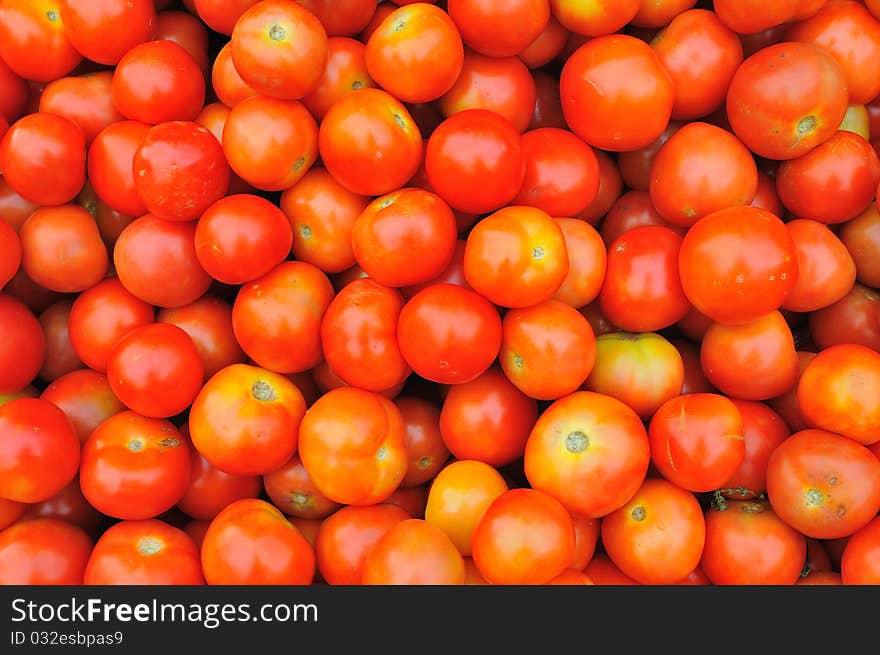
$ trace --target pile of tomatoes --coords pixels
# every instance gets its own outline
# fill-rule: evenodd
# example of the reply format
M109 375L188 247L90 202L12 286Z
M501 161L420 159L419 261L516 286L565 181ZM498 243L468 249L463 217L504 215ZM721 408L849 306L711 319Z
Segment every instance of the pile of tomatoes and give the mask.
M0 0L0 584L880 584L880 158L880 19L878 0L453 0L431 3L392 0Z

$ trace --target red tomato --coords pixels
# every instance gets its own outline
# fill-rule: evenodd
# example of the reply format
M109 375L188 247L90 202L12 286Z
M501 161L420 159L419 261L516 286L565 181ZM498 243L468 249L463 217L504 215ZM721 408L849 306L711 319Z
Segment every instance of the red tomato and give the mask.
M94 543L83 530L59 519L49 518L39 518L20 522L0 532L0 585L82 585L84 571Z
M152 0L65 0L61 9L66 34L74 48L85 57L92 61L111 66L117 64L126 52L138 45L155 38L157 29L157 10Z
M156 39L173 41L185 49L196 62L201 70L206 73L210 71L208 55L209 40L208 31L204 23L188 11L164 10L157 14L157 26Z
M617 152L634 150L647 146L663 133L670 119L674 98L674 88L672 80L653 50L644 42L628 35L609 35L596 38L586 43L567 59L561 74L560 89L565 117L573 132L594 147Z
M162 521L153 519L141 521L123 521L112 526L105 531L95 545L85 569L84 584L89 585L200 585L204 583L202 574L199 550L188 534Z
M460 384L474 380L488 369L499 353L502 339L502 323L495 306L474 291L450 283L440 283L427 287L412 297L401 311L397 325L398 344L403 357L416 374L428 380L442 384Z
M22 254L22 245L18 234L12 226L4 221L0 220L0 291L9 282L11 281L18 271L21 264Z
M758 0L717 0L714 4L714 9L723 23L733 30L740 34L754 34L785 23L793 18L798 0L778 0L770 6Z
M632 25L643 27L662 27L668 24L678 16L690 9L696 4L696 0L657 0L653 1L643 0L637 14L632 20Z
M826 226L816 221L801 219L787 223L786 227L794 243L798 259L798 280L786 297L782 305L783 309L799 312L811 312L831 305L845 297L852 288L856 278L856 266L844 243Z
M760 170L758 173L758 190L750 205L770 212L778 216L782 216L784 209L777 193L775 179Z
M583 572L597 585L637 585L641 584L626 575L603 553L596 554Z
M44 362L46 349L45 338L42 328L38 320L24 304L8 294L0 293L0 328L4 337L0 342L0 393L14 393L23 389L36 378ZM500 318L497 337L500 344Z
M516 55L523 50L539 36L549 21L550 15L550 2L546 0L513 0L503 3L498 3L493 0L449 0L447 11L461 32L462 40L472 49L482 54L493 57L506 57ZM504 29L498 29L498 25L504 25Z
M290 461L278 469L263 475L263 483L267 494L275 506L287 515L307 519L322 519L332 514L342 506L323 495L312 480L305 468L298 454L294 454Z
M37 209L39 205L23 198L12 189L4 179L0 175L0 221L5 223L17 232L33 211Z
M569 31L551 14L549 21L542 32L523 50L516 56L531 69L536 69L550 63L560 55L565 47L570 35Z
M48 83L40 97L39 111L64 116L80 126L84 134L86 147L90 147L97 134L107 127L124 119L113 104L111 94L112 72L106 71L81 76L61 78Z
M650 179L654 160L662 147L684 124L678 121L670 121L661 135L646 146L634 150L619 152L616 157L619 170L625 184L635 190L650 190Z
M234 26L242 15L251 7L261 0L191 0L192 4L191 10L195 13L213 30L228 36L232 34Z
M62 300L52 305L40 314L39 319L45 338L46 353L44 362L39 374L40 379L46 382L51 382L68 373L84 367L70 343L68 325L72 302L68 300Z
M373 0L349 0L343 3L339 3L334 0L296 0L318 18L329 36L350 36L355 35L363 30L373 17L377 9L377 3Z
M781 416L764 404L759 402L732 399L742 418L745 443L745 457L737 470L724 485L724 495L730 498L751 499L766 491L766 475L767 463L773 450L792 433Z
M423 520L407 519L392 526L369 551L364 561L362 583L368 585L452 585L465 584L465 567L462 557L448 536L439 528Z
M352 38L337 36L328 39L328 56L327 65L322 76L314 90L302 98L302 102L318 121L322 120L331 106L349 91L367 87L374 88L378 86L368 72L365 55L365 44ZM232 71L226 74L232 80ZM248 86L244 88L252 92ZM231 62L227 67L232 68Z
M134 121L119 121L108 126L98 133L88 151L88 178L98 197L112 209L128 216L139 217L147 212L146 207L135 188L133 168L133 161L150 128L147 124Z
M799 405L797 397L797 385L784 394L768 401L769 405L782 416L788 426L793 432L803 430L810 427L803 418ZM798 357L799 371L799 379L807 365L816 355L816 353L801 350L797 352Z
M261 477L254 475L234 475L226 473L214 467L194 447L191 451L191 478L186 492L176 506L189 516L199 520L210 520L231 503L244 498L256 498L262 491L263 487Z
M639 11L643 0L596 0L587 5L576 0L551 0L553 15L568 29L578 34L589 36L599 36L613 33L622 28L634 18Z
M228 41L220 50L214 60L211 70L211 81L214 92L220 102L231 108L246 99L257 94L255 90L242 80L232 61L232 45Z
M45 389L40 397L54 404L64 412L74 427L80 442L84 443L93 431L107 419L125 409L112 390L106 376L89 369L82 369L71 372L56 379Z
M0 57L11 70L20 77L39 82L47 82L62 77L74 69L82 61L82 56L73 46L68 36L67 26L62 18L62 8L65 3L58 0L5 0L0 8Z
M684 235L687 229L671 225L664 220L657 211L652 202L648 191L635 189L622 194L612 205L602 221L601 226L601 235L604 243L611 244L623 234L638 227L649 226L667 227L680 236Z
M576 308L585 307L598 296L606 272L607 258L604 242L597 231L585 221L573 218L558 218L553 219L562 230L569 262L568 274L552 298Z
M0 58L0 92L0 117L3 117L9 123L13 122L22 114L27 97L27 83L10 69L8 65Z
M535 129L546 127L565 128L566 126L559 94L559 84L557 78L541 70L534 70L532 76L536 90L536 100L528 128ZM599 160L604 155L594 152ZM600 173L604 173L602 164L600 160ZM603 185L601 179L600 189Z
M880 350L880 295L874 290L856 282L846 296L837 302L817 311L810 313L809 318L810 333L815 344L820 348L826 348L833 345L854 344L862 345L875 350Z
M716 390L706 377L701 367L699 346L695 345L691 342L684 339L674 339L670 341L678 351L682 359L684 368L684 380L681 389L681 394L700 393L714 393Z
M88 533L93 534L99 531L105 517L93 507L83 496L78 478L74 478L68 485L55 495L37 504L28 505L24 517L28 520L35 518L53 518L65 521L82 529Z
M872 522L854 534L849 540L843 552L841 564L841 578L843 584L852 585L875 585L880 583L880 518L875 518Z
M842 225L838 235L855 264L858 279L862 284L875 288L880 288L880 240L880 214L876 204L872 203L862 214Z

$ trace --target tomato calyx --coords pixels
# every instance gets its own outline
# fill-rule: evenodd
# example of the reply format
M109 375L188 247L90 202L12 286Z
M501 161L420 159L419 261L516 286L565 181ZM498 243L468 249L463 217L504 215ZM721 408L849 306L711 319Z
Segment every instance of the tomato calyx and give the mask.
M631 516L635 521L639 522L644 521L647 515L646 509L642 506L638 506L631 511Z
M58 21L60 17L57 11L53 9L51 9L46 12L46 16L50 22L54 22Z
M566 437L565 445L567 451L573 454L578 454L583 452L589 447L589 440L586 434L583 431L577 430L569 433Z
M710 504L711 508L717 511L727 511L728 507L727 502L730 498L740 497L744 499L751 498L754 502L747 505L743 505L743 511L757 513L764 510L757 501L761 501L765 500L765 494L756 492L750 489L743 487L734 487L736 488L717 489L713 494Z
M263 380L257 380L252 386L252 394L255 399L264 402L266 402L278 400L278 397L273 387L267 382Z
M282 41L286 39L287 35L287 30L282 26L277 24L273 24L267 31L269 38L275 41Z
M151 556L157 554L162 550L163 546L162 542L153 537L144 537L139 540L137 547L138 553L145 556Z
M817 128L817 119L812 115L808 115L800 120L797 125L796 130L798 136L798 140L812 133Z
M144 444L143 440L139 439L132 439L128 444L128 449L133 452L139 452L143 450Z

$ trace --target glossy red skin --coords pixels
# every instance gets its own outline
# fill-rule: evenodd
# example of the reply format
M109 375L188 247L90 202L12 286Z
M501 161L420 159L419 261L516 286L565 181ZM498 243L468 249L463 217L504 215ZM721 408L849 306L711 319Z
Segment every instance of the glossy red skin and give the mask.
M133 167L136 192L144 202L148 212L161 219L175 221L189 221L198 219L207 208L226 195L229 186L230 168L226 162L221 144L211 132L197 123L184 121L171 121L154 126L148 131L133 159Z
M92 432L105 420L111 416L126 409L113 393L106 376L90 369L81 369L69 373L58 378L44 390L40 397L56 405L67 415L74 427L81 443L85 442Z
M145 204L137 193L134 182L133 161L135 155L150 129L149 125L135 121L120 121L109 126L97 134L88 151L88 178L98 197L112 209L128 216L139 217L147 212Z
M670 326L682 319L690 309L690 303L684 293L678 269L678 259L683 239L670 228L657 226L641 226L625 232L609 245L606 275L599 296L599 303L602 313L614 324L622 329L634 332L651 332Z
M21 241L15 229L11 225L0 219L0 291L13 278L18 271L21 263L22 253Z
M405 360L416 373L428 380L442 384L458 384L474 380L490 367L499 352L502 338L502 324L496 308L476 292L453 284L443 283L426 287L407 302L400 314L397 326L398 345Z
M777 194L776 187L775 178L771 177L762 171L758 170L758 190L750 205L770 212L778 216L783 216L784 208Z
M560 55L566 46L570 33L552 14L546 26L539 36L517 55L530 69L537 69L550 63Z
M0 431L4 436L0 446L0 482L0 496L17 502L34 503L48 499L63 489L75 476L80 462L79 445L73 426L62 411L47 401L34 398L20 398L6 403L0 407Z
M203 22L189 12L172 10L164 10L157 14L157 26L156 39L173 41L182 47L190 54L201 70L206 72L210 70L208 54L209 42L208 30Z
M779 307L797 280L797 258L793 242L782 222L769 212L754 207L736 207L717 211L703 218L689 230L682 243L679 255L679 269L685 294L698 310L718 322L729 324L741 324L749 322Z
M876 291L857 282L845 297L833 304L809 314L809 325L812 338L817 347L822 349L841 344L858 344L880 351L880 295Z
M440 416L440 433L447 448L458 460L473 459L497 467L505 466L522 456L530 431L538 417L537 402L517 389L498 367L492 367L476 379L468 382L451 386L444 401Z
M365 60L365 44L352 38L341 36L328 38L328 58L325 70L315 89L300 100L318 121L322 119L333 104L349 91L367 87L378 87L377 83L370 77ZM253 93L250 88L245 88Z
M38 374L43 364L46 350L45 339L41 326L34 314L20 301L6 293L0 293L0 324L4 337L0 342L0 393L13 393L25 388Z
M205 103L205 78L197 63L183 47L171 41L164 40L143 43L127 51L120 60L114 72L111 89L113 101L120 113L130 119L153 125L168 121L193 121Z
M232 33L235 24L242 14L260 0L192 0L192 4L197 14L211 29L228 36Z
M68 118L48 113L38 112L24 117L12 125L0 141L0 168L6 181L13 190L24 198L40 205L62 205L72 200L82 188L85 180L85 139L82 129Z
M117 240L123 229L133 222L134 218L123 214L111 208L97 196L97 195L88 179L83 189L74 201L89 212L97 225L101 237L109 252L113 249Z
M0 95L0 115L9 123L13 122L20 116L27 98L27 83L10 69L7 64L0 59Z
M201 388L204 377L204 372L199 354L192 340L182 329L170 324L155 323L133 329L114 346L108 361L107 375L111 388L116 396L128 407L143 416L154 418L167 418L183 412L192 402Z
M397 331L398 319L405 302L399 291L381 285L369 278L363 278L352 282L341 290L328 306L321 323L321 338L322 348L328 365L346 384L375 392L386 391L404 382L412 371L404 359L397 342Z
M91 61L111 66L117 64L124 54L137 45L151 40L156 36L157 24L156 6L151 0L65 0L62 10L62 16L68 37L74 48Z
M91 534L97 533L105 517L92 506L88 502L82 494L78 478L74 478L64 489L45 501L28 506L24 515L25 519L40 518L53 518L65 521L82 529Z
M595 585L640 585L640 583L626 575L603 553L598 553L592 558L590 562L584 570L584 573L593 581Z
M865 212L843 225L837 234L856 264L858 282L871 287L880 288L880 266L878 256L880 252L880 212L875 204L871 204Z
M794 388L782 395L767 401L768 405L774 409L785 421L792 432L804 430L810 427L806 422L801 412L797 398L797 384ZM797 354L798 358L799 371L799 375L802 375L808 363L816 356L816 352L811 352L799 350Z
M299 455L295 454L290 461L278 469L262 476L262 480L266 493L274 505L288 516L311 520L320 520L332 514L343 506L323 495L312 480L304 466Z
M211 70L212 88L219 101L230 108L247 98L258 94L257 92L243 81L234 66L231 54L231 43L226 43L214 59Z
M684 378L680 392L682 395L693 393L712 393L717 391L707 379L701 367L699 346L685 339L671 339L670 341L678 351L682 359L684 370Z
M402 396L395 399L394 402L401 414L405 425L405 441L409 461L406 475L401 483L401 487L415 487L432 481L450 458L450 453L443 441L439 426L441 410L432 402L415 396Z
M85 569L84 584L89 585L202 585L204 581L201 570L200 553L191 537L185 532L158 519L139 521L125 521L115 524L106 530L97 541Z
M5 499L0 499L0 531L4 530L18 521L23 516L29 505Z
M230 303L210 294L206 294L192 303L178 308L160 310L155 317L158 322L176 325L190 336L200 356L206 381L224 367L237 363L244 363L246 356L236 340L232 326L232 309Z
M629 23L639 12L641 0L599 0L586 5L578 0L551 0L551 6L553 14L560 22L577 35L590 36L600 36L616 32Z
M63 116L73 121L83 130L86 147L90 146L99 132L110 125L124 119L112 103L111 88L112 73L107 71L73 77L67 77L49 82L40 97L39 111Z
M318 18L325 30L329 36L350 36L355 35L364 29L376 13L377 3L372 0L349 0L343 3L339 3L334 0L299 0L299 2Z
M780 160L794 159L806 153L835 134L845 114L848 100L845 77L831 55L812 45L794 42L771 45L753 55L740 66L730 85L726 102L726 113L734 132L752 152L763 157Z
M713 12L703 9L694 9L678 14L651 42L652 47L669 73L675 88L675 99L672 110L672 118L678 120L690 120L708 115L720 108L724 101L731 79L743 60L743 48L736 34L725 26Z
M731 29L740 34L750 34L757 33L787 22L793 18L796 4L795 0L783 0L768 7L758 0L719 0L713 6L721 21Z
M841 578L843 584L854 585L873 585L880 584L880 519L874 519L873 521L853 535L848 541L841 560Z
M37 209L39 205L23 198L12 189L0 175L0 220L10 226L17 232L32 212Z
M39 319L45 337L46 351L45 360L39 374L40 378L46 382L51 382L70 372L83 368L83 364L74 351L69 339L68 322L72 304L72 300L63 300L50 306L40 314Z
M670 399L659 408L652 419L648 431L651 448L651 459L658 472L668 480L690 491L699 492L711 491L722 486L738 468L745 458L745 445L742 419L735 405L727 398L718 394L690 394Z
M647 146L662 134L670 119L674 97L674 90L672 80L651 48L643 42L627 35L609 35L591 40L577 50L565 63L560 80L560 91L566 120L574 133L592 146L615 152L635 150Z
M243 476L228 474L212 466L196 449L191 448L191 478L186 492L177 504L178 508L193 519L202 520L210 520L231 503L241 499L258 497L263 488L261 478L257 476Z
M789 211L799 218L809 219L828 224L842 223L856 217L868 208L875 196L880 178L880 160L868 141L856 134L848 131L839 131L827 140L809 152L795 159L783 162L779 168L776 178L777 191L782 202Z
M651 201L650 194L645 190L632 189L620 196L610 208L601 224L601 235L604 242L610 245L623 234L634 228L646 226L654 226L667 227L683 237L685 229L673 226L666 222L658 212Z
M537 129L545 127L566 128L566 125L562 110L558 80L542 70L531 71L536 90L536 102L528 125L528 129Z
M469 50L465 52L460 76L438 102L444 116L448 117L468 109L485 109L494 111L510 121L517 131L522 132L527 129L537 110L537 88L535 79L521 60L516 57L495 58L482 55Z
M236 194L219 199L202 212L197 224L195 234L196 253L200 263L212 278L226 284L237 285L252 281L268 273L285 259L290 252L293 240L290 224L283 212L267 200L258 196L249 194Z
M605 275L607 264L607 256L605 246L599 233L585 221L574 218L555 218L554 220L563 232L568 259L568 272L562 284L551 298L560 301L576 308L584 307L597 298Z
M670 121L662 133L654 140L646 146L633 150L616 153L617 167L625 185L635 190L649 190L651 174L654 160L662 147L684 124L678 121Z
M125 520L141 520L155 517L173 507L183 496L189 484L191 471L190 448L177 429L169 421L142 417L128 410L110 417L93 432L84 445L80 470L80 483L84 496L96 509L109 516Z
M471 109L455 114L441 123L429 138L425 154L425 165L429 181L435 192L454 209L475 214L488 213L510 203L517 195L525 176L525 161L520 135L508 120L489 110Z
M82 585L84 571L93 546L91 538L81 529L58 519L50 518L41 518L19 522L0 533L0 585Z
M799 273L797 282L787 295L782 305L783 309L799 312L812 312L831 305L846 296L852 288L857 274L856 265L843 242L827 227L819 222L803 219L785 223L797 251Z
M516 0L512 2L500 3L489 0L450 0L447 11L460 30L464 43L472 49L487 56L498 57L514 56L523 50L539 36L549 21L550 15L550 3L546 0ZM505 24L505 30L497 29L499 24Z
M731 399L742 417L745 442L745 457L737 470L723 486L725 496L734 499L751 499L766 491L766 469L769 458L774 449L790 435L791 431L781 416L764 404L759 402Z
M76 51L68 38L62 16L62 3L55 0L43 0L36 2L29 0L13 0L4 2L0 12L0 56L8 67L20 77L39 82L46 82L64 76L75 68L82 60L82 55ZM35 57L35 52L41 56Z
M194 239L196 224L188 222L164 221L150 214L146 214L131 223L124 229L115 246L113 256L115 268L120 280L128 291L145 302L160 307L178 307L191 303L203 295L211 285L212 279L199 263L196 253Z

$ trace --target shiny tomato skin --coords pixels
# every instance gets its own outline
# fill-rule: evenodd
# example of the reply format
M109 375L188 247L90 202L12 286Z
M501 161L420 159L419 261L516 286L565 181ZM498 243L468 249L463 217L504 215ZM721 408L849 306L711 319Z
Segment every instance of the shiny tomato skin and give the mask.
M57 378L44 390L40 397L54 404L64 412L73 425L80 442L84 443L90 435L103 421L124 410L124 406L114 394L105 375L90 369L79 369Z
M300 100L318 121L322 120L331 106L349 91L367 87L376 88L378 85L369 74L365 58L365 45L353 38L338 36L328 38L328 59L326 68L316 87Z
M618 31L635 18L640 9L641 0L598 0L587 4L574 0L551 0L551 7L553 14L563 25L576 34L593 37L610 34Z
M880 519L875 518L873 521L853 535L849 540L844 550L841 562L841 579L843 584L868 585L875 585L880 583Z
M737 470L723 486L725 497L736 499L752 499L766 491L766 475L767 463L773 450L791 434L791 430L781 416L765 404L760 402L732 399L742 417L746 456Z
M583 571L597 585L624 585L629 586L640 585L640 583L631 578L622 572L610 559L605 553L597 553Z
M212 88L219 101L229 108L233 107L241 101L257 94L255 90L242 80L234 66L231 53L232 49L231 43L227 43L220 50L215 58L211 68L211 76Z
M0 176L0 220L17 232L33 211L40 206L22 197L12 189L4 179Z
M352 36L362 31L372 19L377 10L377 3L372 0L349 0L343 3L339 3L334 0L299 0L297 1L318 18L329 36Z
M88 178L98 197L112 209L127 216L139 217L147 213L146 206L136 191L134 180L133 161L135 155L150 129L148 124L135 121L119 121L108 126L96 135L88 151L87 162Z
M87 502L82 493L78 478L74 478L71 482L58 493L42 502L28 506L24 515L24 519L41 518L53 518L65 521L84 530L89 534L98 534L105 517Z
M421 519L407 519L394 525L380 538L369 552L364 562L362 583L366 585L459 585L465 582L465 567L463 558L447 535L439 528Z
M550 19L550 4L548 0L515 0L511 2L499 3L492 0L451 0L448 4L448 13L459 29L464 43L472 49L487 56L498 57L514 56L523 50L538 37ZM499 24L504 24L506 29L500 30L496 29Z
M191 12L197 15L207 26L221 34L228 36L232 34L235 25L241 15L260 0L191 0Z
M2 293L0 297L0 327L3 331L4 337L0 344L0 393L14 393L23 389L36 378L44 362L46 349L45 338L42 328L38 320L24 304L8 294Z
M651 200L649 192L645 190L633 189L620 196L609 209L601 223L600 232L604 242L609 245L625 233L638 227L649 226L668 227L681 236L685 233L686 229L670 225L658 213Z
M63 300L52 305L41 313L38 318L44 333L46 346L46 357L39 374L40 379L49 383L62 376L73 371L84 368L84 364L79 359L70 342L68 327L69 317L73 301Z
M65 0L61 12L68 38L75 49L91 61L111 66L117 64L124 54L137 45L151 40L156 36L157 26L157 12L154 2L149 0Z
M196 449L191 448L191 478L186 492L177 504L177 508L193 519L200 520L210 520L231 503L241 499L258 497L263 489L261 477L255 475L241 476L226 473L212 466Z
M86 147L90 146L99 132L110 125L125 119L112 104L111 89L112 72L107 71L79 76L61 78L48 83L40 97L39 110L69 118L83 130Z
M266 493L273 504L287 516L312 520L325 518L341 508L340 504L325 497L311 479L298 454L294 454L290 461L281 467L263 475L262 480Z
M818 348L827 348L834 345L857 344L880 352L880 293L856 281L849 293L835 303L809 314L808 322L812 339Z
M574 218L555 218L554 220L562 231L569 261L568 274L552 298L576 308L584 307L597 298L606 273L607 263L607 255L604 243L598 232L588 222Z
M414 396L399 396L393 400L403 418L405 426L405 440L408 457L408 467L406 475L401 484L402 487L415 487L432 481L450 457L450 453L443 441L439 425L441 411L433 402Z
M199 551L192 539L187 533L160 520L151 519L140 521L123 521L108 528L97 541L85 569L84 585L204 585Z
M27 97L27 82L11 70L7 64L0 57L0 89L4 90L0 97L0 117L2 117L9 123L13 122L20 116L25 104Z
M201 70L207 74L210 70L208 54L209 42L208 30L204 23L188 11L166 10L158 11L156 25L156 39L173 41L185 49L196 62Z
M712 4L716 12L723 23L739 34L748 35L764 31L787 22L793 18L797 2L796 0L781 0L768 7L756 0L718 0Z
M4 2L0 12L0 57L15 74L25 79L44 83L64 76L74 69L82 60L82 56L71 44L63 17L63 3L57 0L14 0Z
M858 281L867 286L876 288L880 287L880 267L878 263L877 255L880 251L880 215L876 203L872 203L863 213L842 225L838 235L855 263Z
M683 123L679 121L670 121L661 134L647 145L636 149L617 153L617 165L620 174L625 184L635 190L649 190L651 174L654 160L662 147L675 133L683 127Z
M782 309L799 312L812 312L831 305L845 297L852 288L857 276L857 267L845 244L826 226L819 222L806 219L796 219L785 224L793 241L797 255L799 272L797 281L794 286L788 293L782 305Z
M55 518L39 518L19 522L0 532L0 585L82 585L84 571L93 547L92 539L80 528Z

